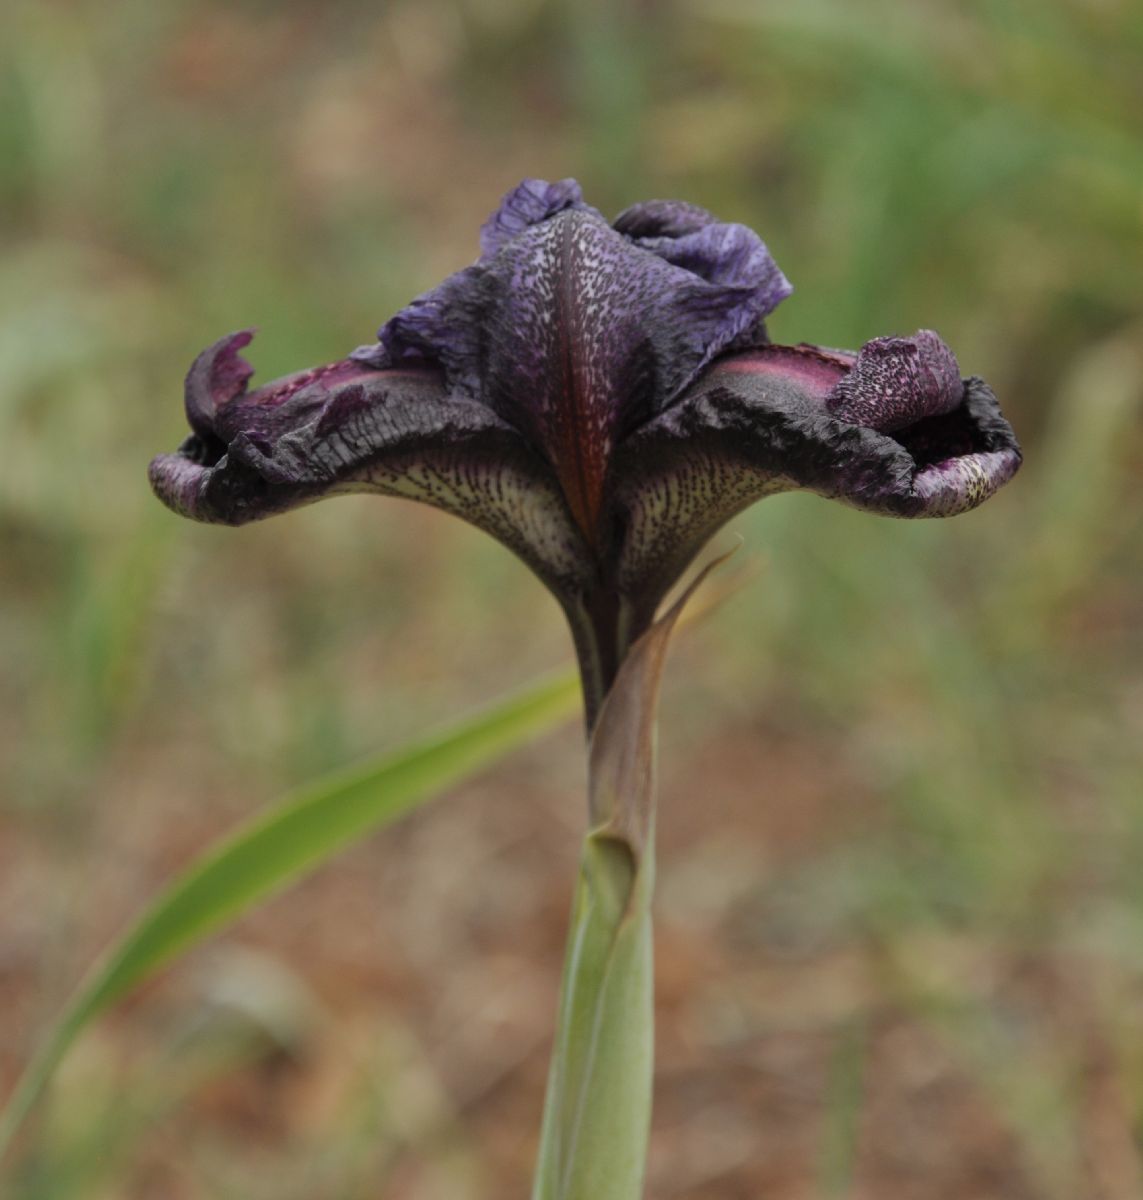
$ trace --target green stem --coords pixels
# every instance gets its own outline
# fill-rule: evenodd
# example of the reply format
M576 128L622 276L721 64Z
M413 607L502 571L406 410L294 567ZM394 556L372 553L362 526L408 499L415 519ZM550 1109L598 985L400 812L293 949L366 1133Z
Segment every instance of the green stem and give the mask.
M656 715L660 680L671 631L691 590L669 612L633 642L630 617L621 604L583 606L576 635L587 698L599 677L609 681L593 728L590 706L589 831L583 841L532 1200L637 1200L641 1197L651 1116L653 1060L653 981L652 898L654 879L654 770ZM592 665L611 662L611 670L600 673ZM592 637L603 628L607 638Z
M549 1078L533 1200L637 1200L641 1196L650 1124L653 1063L653 965L651 899L653 887L653 847L649 841L636 867L625 843L600 830L591 831L584 842L561 993L558 1028Z

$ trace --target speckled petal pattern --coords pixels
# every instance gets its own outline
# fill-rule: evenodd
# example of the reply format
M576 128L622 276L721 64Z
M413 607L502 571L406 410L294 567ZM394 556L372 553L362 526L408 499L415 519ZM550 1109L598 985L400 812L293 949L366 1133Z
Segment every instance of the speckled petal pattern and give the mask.
M560 594L577 587L588 568L586 551L545 464L512 429L481 404L448 396L440 370L425 365L381 372L349 359L281 379L249 393L245 388L253 371L238 353L251 336L248 332L225 338L198 357L187 377L186 404L194 433L175 454L158 456L149 472L154 491L171 509L197 520L234 525L256 520L335 494L370 491L422 501L464 518L511 548Z
M661 595L708 538L737 511L774 492L804 488L878 514L901 517L949 516L976 507L1016 473L1022 456L991 390L979 379L958 380L959 404L949 411L943 402L927 415L889 434L838 418L827 403L861 356L801 346L764 348L721 361L670 408L629 438L616 462L617 498L626 532L619 568L622 590L636 596Z
M534 181L507 199L486 242L496 255L456 274L410 304L380 330L381 355L364 351L354 357L380 366L423 361L439 363L453 391L485 404L520 432L549 461L585 538L598 545L608 536L601 524L611 452L625 433L667 406L716 355L754 328L790 289L760 240L744 227L708 224L693 233L647 247L616 232L568 191L554 199ZM533 224L516 214L523 208L530 218L555 206L554 212ZM501 242L506 221L521 231Z
M962 401L963 391L958 364L952 352L933 331L923 330L908 338L887 337L874 339L863 346L850 370L840 379L826 399L826 408L840 420L887 432L907 427L923 418L954 411Z

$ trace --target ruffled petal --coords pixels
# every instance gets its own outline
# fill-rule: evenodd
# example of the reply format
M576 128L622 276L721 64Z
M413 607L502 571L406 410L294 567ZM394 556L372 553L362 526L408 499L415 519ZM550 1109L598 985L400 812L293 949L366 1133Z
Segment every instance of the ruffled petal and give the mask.
M749 290L755 296L759 311L770 312L793 292L793 288L771 256L765 244L754 232L744 225L713 223L678 237L638 237L635 244L713 284Z
M576 589L590 566L587 554L547 466L506 423L483 405L449 395L441 370L426 365L380 371L349 359L286 377L249 392L246 386L253 369L238 354L252 336L246 332L222 339L197 358L186 378L186 408L193 432L175 454L161 455L151 463L150 479L157 496L178 513L201 521L238 525L336 494L366 490L423 501L468 520L511 548L560 594Z
M684 201L672 200L651 200L634 204L619 214L613 223L613 228L624 235L635 239L664 237L668 238L685 236L708 226L718 224L718 218L702 207Z
M458 273L414 301L380 330L380 349L362 349L353 358L379 367L427 361L441 366L451 391L488 405L550 462L583 535L598 548L610 535L601 525L610 458L615 446L630 431L667 407L716 356L754 332L762 319L790 290L760 239L743 227L709 223L679 238L653 238L644 243L616 232L568 186L527 182L505 201L484 241L497 253Z
M720 361L676 403L628 439L615 463L617 518L625 530L619 569L622 590L655 604L707 539L730 517L766 494L804 488L878 514L902 517L950 516L976 507L1012 477L1022 461L1019 446L989 387L977 377L951 383L946 366L952 355L931 333L912 339L879 339L857 355L808 347L766 347ZM855 415L890 428L891 433L846 418Z
M568 209L596 212L583 199L581 188L575 179L569 178L553 183L537 179L525 179L504 196L499 207L487 220L480 230L480 243L482 258L494 257L506 243L526 229Z
M744 323L721 351L739 350L767 344L769 340L763 318L794 291L792 286L777 266L764 242L746 226L721 222L704 208L681 201L655 200L634 205L620 214L612 226L640 246L714 284L751 288L759 298L759 311L752 321Z

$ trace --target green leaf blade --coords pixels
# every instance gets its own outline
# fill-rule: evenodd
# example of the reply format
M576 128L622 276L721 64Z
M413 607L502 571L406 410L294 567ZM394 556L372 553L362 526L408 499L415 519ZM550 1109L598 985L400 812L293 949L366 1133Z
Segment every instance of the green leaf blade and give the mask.
M375 828L390 822L571 716L578 706L578 685L574 673L560 673L404 750L391 752L319 782L258 817L188 868L89 972L28 1067L0 1116L1 1158L71 1044L88 1023L144 979L261 900L281 890Z

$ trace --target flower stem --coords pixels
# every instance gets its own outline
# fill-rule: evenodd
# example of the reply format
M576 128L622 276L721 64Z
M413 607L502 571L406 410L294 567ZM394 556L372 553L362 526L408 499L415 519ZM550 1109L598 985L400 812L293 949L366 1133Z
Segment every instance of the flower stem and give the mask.
M626 600L602 588L598 593L584 594L563 606L572 632L582 685L586 728L589 736L593 732L603 704L633 643L648 629L651 619L637 621L632 608Z
M635 868L626 844L597 829L585 837L564 971L557 1036L550 1071L533 1200L637 1200L641 1195L650 1124L653 1063L653 975L651 897L653 886L653 851L649 843Z
M651 905L654 879L655 734L659 686L671 631L699 576L677 604L633 642L621 607L581 609L580 617L609 615L615 666L593 726L589 704L589 830L583 843L560 999L558 1024L546 1098L533 1200L638 1200L642 1191L651 1115L653 1060L653 958ZM582 667L601 620L575 629ZM600 677L591 664L607 660L588 654L584 678L585 698Z

